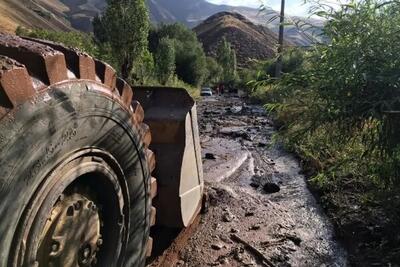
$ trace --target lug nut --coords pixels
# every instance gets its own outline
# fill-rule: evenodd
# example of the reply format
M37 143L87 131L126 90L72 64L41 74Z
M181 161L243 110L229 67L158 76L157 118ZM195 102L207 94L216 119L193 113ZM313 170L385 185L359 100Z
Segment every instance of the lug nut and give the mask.
M74 203L74 206L75 210L79 210L80 209L82 205L81 206L81 201L78 201Z
M57 241L53 241L53 243L51 247L52 252L57 252L59 249L59 243Z

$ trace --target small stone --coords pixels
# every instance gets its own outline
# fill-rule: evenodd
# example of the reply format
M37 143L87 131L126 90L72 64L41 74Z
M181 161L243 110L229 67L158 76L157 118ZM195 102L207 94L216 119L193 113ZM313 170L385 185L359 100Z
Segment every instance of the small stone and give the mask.
M257 264L252 260L248 260L250 261L244 263L243 262L244 266L249 267L255 266Z
M230 222L234 220L234 215L229 212L226 212L224 213L222 218L224 222Z
M239 262L242 262L243 260L242 252L243 254L244 250L243 252L240 248L235 248L231 253L233 254L233 258Z
M216 158L214 154L212 153L206 153L205 156L206 159L215 160Z
M301 242L302 242L301 238L300 238L297 236L288 236L287 238L293 242L296 246L300 246Z
M265 193L270 193L268 194L275 193L276 193L280 191L280 187L275 183L266 183L265 185L264 183L263 189Z
M219 263L222 264L228 264L229 262L229 261L226 257L222 257L224 258L219 259Z
M251 187L256 188L256 189L260 187L260 184L255 182L251 182L250 185Z
M266 147L267 145L267 144L263 142L259 142L258 145L258 147Z
M177 266L183 266L185 263L185 261L181 260L180 259L177 263Z
M211 245L211 248L215 250L221 250L223 246L219 243L215 243Z
M245 213L245 217L250 217L255 215L256 214L252 211L248 211Z
M256 224L256 225L251 226L250 229L251 230L258 230L262 227L261 226Z

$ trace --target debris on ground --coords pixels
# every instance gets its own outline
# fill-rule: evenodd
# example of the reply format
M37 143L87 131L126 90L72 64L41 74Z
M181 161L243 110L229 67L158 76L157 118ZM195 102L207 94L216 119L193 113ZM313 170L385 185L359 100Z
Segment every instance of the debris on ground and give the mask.
M272 142L272 136L275 131L270 120L261 106L244 104L240 98L215 97L198 102L199 126L202 149L205 185L208 196L208 212L201 217L199 226L179 254L179 258L185 262L185 266L225 266L229 267L252 266L347 266L346 252L335 238L332 225L324 214L307 187L304 176L300 174L300 167L297 159L283 150L279 145ZM172 261L163 266L178 266Z

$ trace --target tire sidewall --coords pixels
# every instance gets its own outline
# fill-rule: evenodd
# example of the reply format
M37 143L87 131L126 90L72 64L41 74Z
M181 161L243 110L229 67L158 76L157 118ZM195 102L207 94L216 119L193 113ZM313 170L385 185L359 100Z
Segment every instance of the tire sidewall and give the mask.
M92 82L84 81L54 86L39 95L33 100L25 103L3 118L0 124L0 216L0 266L7 266L11 253L13 239L18 230L18 224L23 216L25 208L37 189L49 173L69 155L81 149L90 147L106 151L112 155L122 168L128 186L129 198L129 215L130 221L128 243L125 259L125 266L140 266L145 264L145 244L149 234L149 220L150 204L148 188L150 174L145 159L145 148L141 140L138 127L132 122L132 114L110 95L95 89L100 86Z

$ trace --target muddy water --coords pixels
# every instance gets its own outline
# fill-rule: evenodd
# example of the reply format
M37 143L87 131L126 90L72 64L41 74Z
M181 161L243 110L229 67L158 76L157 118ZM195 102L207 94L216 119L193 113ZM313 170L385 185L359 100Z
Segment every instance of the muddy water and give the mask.
M176 266L346 266L346 253L335 239L332 226L307 188L304 176L300 174L299 161L271 141L274 130L262 107L243 105L238 98L209 98L198 103L205 180L210 204L209 211L202 217L200 225L180 255L180 259Z

